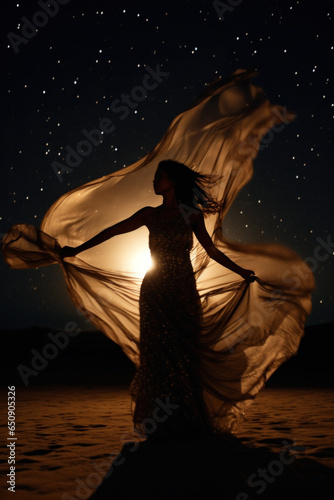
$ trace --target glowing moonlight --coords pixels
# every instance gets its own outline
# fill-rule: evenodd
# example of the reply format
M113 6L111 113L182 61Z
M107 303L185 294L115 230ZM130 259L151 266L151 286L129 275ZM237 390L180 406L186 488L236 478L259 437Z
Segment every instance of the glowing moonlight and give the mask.
M149 249L145 249L147 250L141 250L137 252L134 252L130 259L131 261L131 267L138 273L144 276L145 274L152 266L153 265Z

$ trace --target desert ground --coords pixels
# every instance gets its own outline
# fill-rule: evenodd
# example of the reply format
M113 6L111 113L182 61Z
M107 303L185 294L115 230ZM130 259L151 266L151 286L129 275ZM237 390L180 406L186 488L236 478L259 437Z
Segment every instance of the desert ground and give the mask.
M68 500L89 498L97 487L126 442L138 440L132 431L129 391L126 386L93 386L18 387L16 392L15 471L15 497L7 490L6 475L9 471L6 452L1 461L2 471L1 498L15 498L19 500ZM317 470L316 475L322 474L326 467L332 468L334 475L334 391L330 388L286 388L265 388L251 405L238 433L238 438L243 444L260 449L266 449L289 458L289 462L305 462L311 470ZM7 443L6 405L2 404L2 441ZM284 475L284 460L282 466L271 468L274 475ZM224 498L224 482L222 478L220 498ZM249 498L241 491L237 500ZM198 461L205 459L198 449ZM8 394L2 391L2 402ZM254 498L266 498L257 493ZM123 467L118 457L118 468ZM133 456L137 452L133 444ZM149 470L146 480L150 480ZM183 498L177 496L168 498Z

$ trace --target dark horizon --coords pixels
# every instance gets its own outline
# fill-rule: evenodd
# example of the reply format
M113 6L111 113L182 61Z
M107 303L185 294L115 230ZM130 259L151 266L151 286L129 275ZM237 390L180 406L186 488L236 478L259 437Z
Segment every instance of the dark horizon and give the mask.
M43 327L33 327L29 329L13 330L0 330L4 335L10 332L12 341L16 347L15 352L10 360L7 372L8 378L19 387L24 387L68 385L129 385L135 373L135 366L127 357L118 345L98 330L77 331L71 324L70 334L56 337L60 330ZM334 328L334 322L329 324L306 327L297 354L281 365L275 373L268 380L265 387L332 387L334 379L334 367L331 362L332 358L330 350L323 351L323 346L330 344Z

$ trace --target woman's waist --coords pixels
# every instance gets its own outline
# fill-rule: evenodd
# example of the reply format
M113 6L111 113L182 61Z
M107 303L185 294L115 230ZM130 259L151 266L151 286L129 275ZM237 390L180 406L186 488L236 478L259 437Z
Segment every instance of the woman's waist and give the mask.
M155 251L151 250L151 258L157 262L163 263L166 262L180 262L187 263L191 264L190 253L189 251L179 252L178 253L174 252L169 252Z
M160 268L164 269L167 268L171 268L186 271L193 272L192 264L190 258L189 254L183 255L168 254L156 253L152 252L151 257L152 263L155 268Z

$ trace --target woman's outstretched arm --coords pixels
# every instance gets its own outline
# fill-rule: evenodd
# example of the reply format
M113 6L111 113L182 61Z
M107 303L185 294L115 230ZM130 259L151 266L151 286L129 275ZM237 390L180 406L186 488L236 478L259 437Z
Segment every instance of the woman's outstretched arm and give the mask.
M255 274L254 271L245 269L241 267L228 258L224 253L217 249L209 235L206 229L202 212L199 212L194 218L194 220L192 224L193 230L198 240L206 251L210 258L211 258L223 266L240 275L245 279L249 278Z
M148 212L152 207L144 207L138 211L130 217L114 225L105 229L92 238L86 242L82 244L77 247L70 247L66 246L61 249L61 256L63 257L72 256L95 246L117 235L122 234L133 231L142 226L146 224L147 220Z

